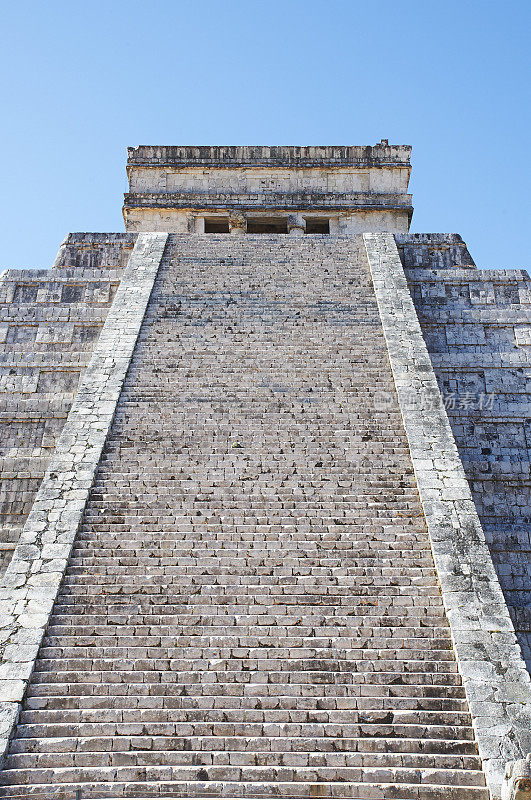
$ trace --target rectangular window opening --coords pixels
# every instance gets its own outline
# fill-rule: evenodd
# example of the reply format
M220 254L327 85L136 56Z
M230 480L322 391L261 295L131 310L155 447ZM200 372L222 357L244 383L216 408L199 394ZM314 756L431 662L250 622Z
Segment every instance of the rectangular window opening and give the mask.
M306 234L330 234L330 228L329 219L325 218L306 218Z
M287 234L287 218L280 217L276 218L249 218L247 221L247 233L253 234Z
M205 217L204 221L205 227L205 233L229 233L229 222L228 218L218 217L210 217L212 218Z

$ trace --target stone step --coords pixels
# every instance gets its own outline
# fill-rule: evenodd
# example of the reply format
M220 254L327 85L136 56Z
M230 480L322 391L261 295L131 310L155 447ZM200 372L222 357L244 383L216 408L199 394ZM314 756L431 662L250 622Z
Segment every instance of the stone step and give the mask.
M423 620L425 627L400 625L381 619L374 627L364 623L362 617L357 624L354 618L348 618L349 624L330 624L330 620L310 619L295 618L280 620L278 626L271 624L258 624L257 617L249 617L245 623L239 616L237 624L226 618L223 625L198 622L187 625L185 617L178 617L174 625L161 623L151 617L136 623L132 620L120 622L120 626L90 623L78 626L63 624L59 615L53 615L57 622L48 627L44 642L51 647L60 645L71 646L77 642L84 647L90 644L132 644L140 638L141 644L154 646L167 639L192 639L199 643L204 640L211 641L226 636L228 642L234 639L245 643L249 640L269 641L276 630L279 642L285 641L315 639L319 642L329 642L331 637L340 644L353 641L352 631L356 632L358 638L371 637L373 641L379 636L389 640L400 634L402 639L432 639L445 641L449 635L449 630L442 626L440 619L427 623Z
M174 519L167 523L180 526L179 536L167 537L148 555L150 559L159 555L180 557L186 551L212 558L219 554L222 558L228 550L243 554L247 552L275 558L278 554L278 548L287 553L295 553L322 558L352 559L369 557L377 561L381 557L386 558L396 550L402 561L414 555L425 558L430 554L421 538L422 531L417 529L411 524L394 531L386 530L394 524L381 517L378 527L383 529L375 536L374 525L368 530L368 525L352 523L348 520L334 523L317 525L315 521L311 529L293 532L296 521L280 522L271 517L268 521L252 521L235 522L229 518L222 525L212 522L187 526ZM90 533L105 533L106 548L89 550L86 540L81 540L74 549L74 554L101 556L121 554L141 558L144 554L136 549L139 543L149 544L147 524L150 520L138 516L129 522L126 537L121 529L125 523L116 518L104 523L100 515L99 523L91 525ZM341 537L333 536L341 530Z
M152 783L142 781L135 783L92 783L76 782L52 787L48 784L34 784L30 787L20 785L0 786L0 797L4 800L32 800L37 797L41 800L105 800L121 800L128 797L137 800L151 800L155 798L174 800L185 797L189 800L204 800L208 797L218 797L233 800L239 797L270 798L273 793L273 786L269 784L253 784L244 788L243 793L239 786L227 785L225 792L223 784L200 783L190 787L197 793L196 797L186 792L186 786L163 781ZM320 797L350 797L356 800L444 800L489 800L489 790L477 787L457 786L447 787L411 784L397 786L393 784L357 784L351 788L342 783L313 784L301 784L289 792L285 784L274 784L274 797L280 796L289 800ZM283 791L277 793L279 785Z
M204 543L209 536L216 535L216 542L213 547L225 548L227 543L241 545L253 541L253 529L256 533L255 543L258 547L263 541L275 542L283 549L289 546L313 546L317 544L317 537L321 536L323 544L318 547L321 555L337 555L337 551L346 548L348 542L360 548L362 556L368 542L374 540L374 524L364 520L362 509L352 509L359 514L357 524L347 520L336 522L320 521L316 518L317 512L309 507L305 513L314 515L311 525L305 530L294 516L285 521L272 516L266 521L254 522L251 517L235 521L228 519L220 523L197 520L195 525L180 524L170 513L164 524L179 526L180 532L170 540L165 536L164 546L169 549L175 543L177 551L181 543L195 541ZM393 526L400 527L392 537L388 534L373 542L372 550L376 559L381 554L384 558L395 550L403 560L408 550L414 548L426 555L426 548L421 545L420 538L424 532L418 512L401 509L398 516L386 516L379 504L374 510L373 519L377 520L377 529L387 529ZM108 547L121 540L122 547L143 542L148 543L146 537L155 532L160 532L161 519L164 515L162 508L159 515L124 513L109 516L109 520L100 519L89 526L92 534L104 534L109 538ZM342 546L333 540L333 546L325 538L327 534L331 535L341 531ZM398 540L404 544L405 553L399 549ZM304 511L299 504L299 512ZM299 526L298 532L293 531Z
M78 672L107 671L126 673L130 671L153 672L159 671L172 672L176 679L179 672L209 671L216 670L225 675L227 671L276 671L309 672L322 678L329 673L388 672L394 669L398 671L431 672L457 672L456 665L448 651L439 651L441 657L437 659L437 652L430 652L430 660L404 651L388 651L384 658L379 650L371 651L361 650L351 660L343 659L320 659L314 656L297 659L267 657L267 648L265 655L247 658L230 658L216 655L212 658L182 658L176 657L146 658L71 658L66 665L62 659L49 659L39 658L36 664L36 671L67 675L69 670Z
M128 587L143 581L146 588L164 583L171 586L178 583L181 590L200 587L203 598L211 592L227 591L235 587L254 586L263 592L273 593L273 589L277 588L280 595L287 585L300 592L299 584L304 583L314 594L331 589L339 591L351 581L356 585L353 595L358 591L363 593L366 586L385 586L384 597L393 595L393 587L411 587L417 591L425 590L427 594L433 593L438 584L432 570L413 567L410 571L406 566L384 567L352 567L338 568L316 567L312 570L302 567L298 568L285 560L284 565L266 564L224 567L221 563L210 567L209 579L205 580L204 570L210 566L182 565L174 570L171 580L168 580L168 568L164 566L144 566L133 571L126 564L111 568L96 568L90 576L78 574L74 566L70 571L64 586L73 586L75 592L84 591L85 587L108 586ZM387 582L391 579L392 585L388 589Z
M454 663L447 662L446 670L436 670L433 663L423 669L425 662L417 662L413 665L406 662L399 664L393 661L390 665L379 664L380 669L374 669L375 663L368 665L358 664L356 673L349 669L342 671L316 670L313 662L313 669L268 671L223 669L220 683L231 685L257 684L262 686L272 684L305 686L309 685L334 686L384 685L435 686L444 687L448 685L461 687L461 678ZM97 670L93 669L64 671L56 668L46 671L38 662L31 682L36 685L41 683L60 684L122 683L171 684L186 687L196 683L209 685L217 682L210 670L173 670L149 668L138 668Z
M394 509L404 513L404 519L414 518L419 495L412 489L397 491L390 483L394 474L400 480L404 474L399 472L408 453L399 454L393 446L391 453L380 443L379 458L385 465L380 473L376 467L353 466L362 450L351 443L351 460L325 466L320 462L314 467L306 459L299 462L296 451L292 452L289 463L282 467L298 477L279 485L273 494L268 488L273 470L265 469L261 479L247 459L242 466L235 463L229 439L224 447L230 452L219 452L219 480L208 482L201 479L208 464L202 465L202 471L188 470L188 474L182 475L172 458L174 444L170 446L167 453L158 451L158 470L150 469L150 460L144 459L145 471L137 473L138 461L132 463L128 474L123 474L123 488L128 487L131 493L125 501L120 491L122 482L118 479L113 488L100 485L93 503L107 510L111 518L134 508L149 517L159 493L151 495L151 505L143 509L140 498L146 487L145 479L161 482L161 487L167 484L167 491L160 490L161 500L168 500L171 495L170 489L174 489L176 499L181 500L184 505L168 505L176 516L183 516L195 503L223 499L224 503L217 506L228 511L239 509L242 516L261 511L261 516L268 515L288 517L295 508L313 507L320 510L322 519L332 521L335 512L345 510L351 515L354 510L362 511L362 516L358 523L353 519L353 524L361 525L370 519L370 512L379 511L381 516L397 520L393 513ZM318 491L330 483L330 479L342 481L349 466L351 471L350 478L343 487L336 487L324 498ZM136 444L131 440L126 448L124 443L118 455L125 463L128 451ZM260 447L275 451L278 445L274 441L260 443ZM197 499L186 494L188 488L196 488L200 495ZM171 471L166 472L161 469L165 458L172 463ZM90 521L96 525L98 521L92 512ZM119 504L116 510L111 506L114 500ZM306 526L311 526L311 520L305 520ZM313 477L313 486L306 485ZM215 506L209 509L215 516ZM243 505L246 498L249 506Z
M303 702L318 701L329 702L334 699L339 702L348 698L365 698L376 701L382 698L415 698L416 703L426 700L441 701L462 700L465 696L462 686L424 684L414 685L393 682L377 684L373 683L327 684L268 683L260 682L252 682L251 675L247 683L201 683L197 678L192 684L168 683L104 683L40 683L30 684L26 696L29 708L30 698L50 697L64 703L79 697L107 697L114 698L131 696L135 698L147 697L151 698L164 697L187 697L193 685L193 695L197 700L201 697L223 698L252 697L265 702L270 698L278 698L284 702L291 702L294 697Z
M80 626L78 638L80 646L124 646L137 644L155 647L178 640L183 643L197 642L198 646L223 640L225 632L227 645L240 643L245 646L272 643L274 627L270 624L222 625L197 624L181 625L162 625L148 617L121 625L90 625ZM412 627L388 626L383 619L379 626L318 625L320 621L317 617L312 625L294 619L287 624L278 625L278 640L281 647L294 642L312 643L327 647L336 642L344 648L348 644L370 640L372 642L393 642L397 639L410 642L422 641L441 642L442 648L448 640L449 633L445 627ZM48 630L44 643L46 647L74 646L76 639L73 626L52 625ZM357 637L349 636L353 630L357 633Z
M310 751L284 752L241 752L172 750L168 751L138 750L88 751L61 753L60 768L86 767L161 766L174 766L195 767L202 766L225 767L321 767L330 768L361 767L365 769L378 767L393 768L461 770L481 771L481 763L478 756L409 753L371 753L342 751L314 753ZM50 752L18 753L10 755L6 760L4 769L36 769L58 767L57 751Z
M242 594L205 595L189 586L187 592L173 592L172 600L180 604L193 619L224 615L257 615L263 618L269 618L273 608L281 616L299 614L299 618L322 615L334 618L354 617L363 614L372 615L379 614L383 620L388 614L397 615L414 624L440 607L440 596L431 593L419 595L412 592L374 597L368 592L361 594L349 604L347 595L331 596L308 593L304 599L298 594L288 593L275 597L275 602L270 601L271 594L258 593L258 587L253 587L253 594L243 599ZM111 591L102 593L98 602L86 592L71 591L67 604L56 602L58 616L64 610L69 614L74 608L76 613L97 614L133 614L137 618L150 620L152 615L159 616L166 595L150 586L149 596L136 591L129 595ZM168 615L174 614L173 607L168 607Z
M62 595L57 600L54 606L54 620L56 615L58 620L68 617L70 622L79 615L88 620L95 616L100 620L107 618L113 624L118 615L123 620L144 616L148 619L168 619L171 623L182 618L186 621L219 619L223 625L228 620L255 618L257 623L274 619L277 615L281 621L287 618L297 621L320 615L320 620L331 619L334 623L339 617L344 624L355 626L358 619L370 617L370 624L377 624L379 620L396 620L400 626L407 618L413 625L428 627L432 618L437 617L439 624L447 624L439 598L426 597L414 605L411 597L396 595L389 597L374 596L361 599L350 610L322 598L322 605L318 608L307 602L296 608L287 605L289 598L283 598L282 604L264 608L262 602L256 604L253 597L248 597L233 606L214 602L199 610L181 597L162 597L151 594L135 598L98 596L80 598Z
M325 575L344 574L351 576L358 574L387 574L387 570L393 569L397 572L397 564L391 553L382 554L378 559L373 552L370 556L357 555L356 559L338 556L333 558L328 554L314 557L294 554L293 552L282 550L273 557L268 552L238 553L223 548L216 552L213 548L207 556L202 557L200 553L184 552L178 555L168 554L150 558L135 557L118 550L113 556L92 558L88 556L80 557L77 551L69 563L72 575L80 574L83 568L92 567L96 574L124 574L127 569L130 575L148 569L166 569L170 567L178 568L180 573L198 573L207 566L218 571L230 566L232 570L241 569L276 569L282 568L292 571L315 570L315 574ZM433 567L427 555L421 558L411 558L411 575L431 574ZM399 567L400 572L405 572L406 567ZM134 561L135 571L131 570Z
M380 603L388 597L396 597L396 587L411 586L425 591L426 596L433 596L436 579L431 569L420 566L413 566L410 571L405 564L395 563L394 567L382 565L377 567L368 563L355 566L327 564L325 559L321 559L324 563L305 565L295 563L288 555L280 552L277 563L269 559L255 558L256 564L249 563L241 564L233 562L229 567L230 557L217 558L200 566L183 555L180 566L174 568L169 558L142 564L142 569L131 570L126 558L117 555L115 560L119 563L112 567L106 564L93 565L89 563L86 567L94 568L94 574L82 578L77 565L73 564L66 585L73 587L72 594L86 591L85 587L99 587L103 584L124 586L137 585L141 577L145 578L147 590L150 585L157 586L164 579L168 586L179 582L184 592L187 588L200 589L204 599L213 593L233 588L241 594L236 587L252 585L271 594L274 587L279 587L280 594L286 585L290 585L294 594L301 595L300 582L307 584L314 594L320 589L341 592L350 579L355 584L355 593L367 594L366 586L370 586L372 581L382 590ZM203 580L206 567L210 572L210 580ZM172 580L168 580L168 569L174 569ZM250 598L241 598L242 603L249 602ZM180 601L176 596L174 603Z
M174 526L177 530L171 537L165 536L155 549L174 547L177 551L190 546L193 541L200 542L199 546L212 548L246 546L260 549L267 542L279 542L284 549L310 546L323 554L332 548L347 549L347 542L356 543L362 555L370 548L378 556L378 549L385 557L385 550L398 546L397 537L406 545L415 545L427 553L423 540L424 524L415 501L397 507L396 514L388 510L389 500L383 497L368 510L367 501L351 500L343 495L333 499L336 509L328 511L312 502L312 497L299 496L295 509L292 495L288 493L283 497L253 500L243 489L251 489L246 478L240 495L235 495L230 501L227 497L221 518L207 515L206 500L194 503L190 502L188 492L198 490L198 484L174 488L172 504L183 503L175 510L166 507L164 498L160 499L158 508L115 508L120 502L119 497L113 498L114 512L101 511L96 519L88 523L84 534L105 533L105 548L121 547L127 549L140 540L150 543L148 537L162 523ZM80 538L79 545L82 549L88 547L88 539ZM355 557L357 550L342 555ZM127 536L117 536L125 531Z
M277 723L289 725L293 724L354 725L389 724L429 726L470 726L470 715L461 711L386 708L382 709L296 709L224 707L209 708L171 707L166 706L162 708L94 708L23 710L19 718L22 725L66 723L79 724L85 722L115 722L134 723L139 722L186 723L204 725L222 723L271 725Z
M232 446L229 439L224 447L229 451L218 452L220 477L217 481L202 479L204 472L191 470L188 463L187 472L183 475L175 461L175 452L173 443L167 453L159 448L156 468L146 459L144 472L139 472L138 461L132 462L128 471L116 476L116 480L104 481L105 469L105 455L99 480L94 489L93 502L88 510L89 523L98 524L95 506L104 508L111 516L132 508L148 513L150 507L144 508L141 503L145 493L146 478L158 484L149 501L152 507L157 499L170 499L173 491L183 502L183 506L168 506L177 518L190 515L188 510L203 502L207 516L216 516L216 509L224 518L229 512L239 510L239 516L250 516L258 511L262 517L270 515L288 517L291 510L309 506L319 509L324 520L332 520L338 512L346 511L352 518L352 524L359 527L370 519L369 512L379 509L385 517L391 517L395 508L406 513L404 519L415 518L415 507L419 497L403 461L408 454L405 448L401 453L394 445L389 452L381 445L380 459L386 466L374 465L374 469L359 467L353 472L352 461L348 462L352 473L356 476L357 491L351 480L343 487L333 487L324 499L319 492L333 477L341 481L345 476L346 462L332 462L325 465L320 460L313 466L308 461L308 455L299 457L295 451L291 453L289 461L283 468L297 474L297 480L283 481L272 494L269 488L271 476L275 474L265 463L253 468L251 451L241 466L236 462L231 452ZM391 479L400 468L407 471L400 473L400 478L412 484L398 490ZM126 448L123 442L120 452L122 463L127 462L127 451L136 444L132 439ZM186 488L197 487L198 495L191 497L186 494ZM365 512L358 522L352 513L355 508ZM308 486L300 477L314 477L314 485ZM271 451L276 449L276 442L264 443ZM218 502L213 506L205 505L209 499ZM124 497L121 490L127 488L130 493ZM167 470L163 468L165 458L169 462ZM311 526L311 520L305 519L305 526ZM112 506L115 500L118 504L117 510ZM289 505L282 505L284 499Z
M78 766L74 768L63 767L30 769L18 768L5 770L0 776L0 781L20 784L50 782L56 784L76 781L94 783L99 781L116 782L141 780L183 782L187 794L198 779L210 786L216 782L222 782L225 788L232 783L237 784L241 791L246 784L270 783L282 794L282 786L299 788L305 784L321 784L341 782L347 791L357 783L426 784L430 785L484 787L485 783L483 772L477 770L425 769L413 769L405 767L266 767L212 766L207 769L194 766L167 766L152 764L146 766L86 767ZM357 795L347 794L351 798Z
M193 624L211 620L234 624L234 620L255 617L257 623L270 624L273 617L272 608L282 622L286 619L293 620L293 624L307 620L314 624L326 618L330 625L340 624L355 628L358 621L361 626L366 619L370 625L378 625L380 620L385 625L407 624L429 628L429 619L440 611L440 603L436 597L423 598L413 605L414 598L395 596L391 598L363 598L352 608L323 602L318 605L314 603L295 607L287 602L290 598L286 596L281 604L270 606L251 600L245 603L210 603L204 606L186 603L181 597L179 605L164 604L164 597L151 595L147 601L145 597L139 596L133 600L124 596L112 595L95 602L93 598L68 597L68 601L58 599L54 607L54 616L59 622L66 617L69 621L78 614L87 620L108 618L114 626L122 621L135 624L164 624L164 619L170 623L174 619L181 620L180 608L184 622ZM445 617L438 617L437 625L446 624Z
M176 635L174 639L166 636L157 646L145 644L137 640L136 644L120 645L92 642L88 644L81 641L77 647L67 642L55 645L45 643L40 650L40 660L64 659L66 663L71 659L77 660L89 658L103 659L108 658L177 658L181 661L208 658L223 658L231 662L256 658L271 660L307 658L349 660L360 656L362 650L367 659L378 658L417 658L427 650L431 659L449 660L448 653L451 649L451 640L407 639L397 637L366 637L348 640L343 644L339 640L336 648L330 638L306 637L304 641L299 641L294 637L279 641L276 647L273 637L256 638L252 637L235 637L228 636L225 642L222 637L199 637L196 643L193 638ZM269 658L269 653L274 653L274 659ZM370 648L363 645L370 641Z
M302 508L309 506L319 509L323 518L331 521L337 512L346 511L351 517L354 507L365 512L357 525L368 521L370 512L377 508L390 517L395 509L407 512L412 517L418 497L412 473L406 466L407 450L386 443L382 436L365 427L362 440L372 439L371 448L379 450L374 469L360 461L364 449L359 439L349 437L350 460L336 456L334 460L321 461L317 450L313 457L306 451L292 450L279 452L279 438L264 439L259 430L250 430L250 421L258 409L252 408L245 426L247 436L253 432L260 443L246 449L242 443L238 448L246 455L234 455L233 433L219 442L217 451L207 460L201 452L189 453L186 462L176 462L175 442L167 441L167 450L158 446L156 463L147 455L128 464L129 452L139 444L136 437L126 442L124 436L115 454L110 443L104 455L89 514L90 523L98 523L94 508L103 508L112 516L131 509L148 512L160 500L167 502L174 492L183 505L167 505L177 517L188 516L191 509L203 502L207 518L239 510L239 517L258 512L261 517L270 515L288 517L302 502ZM278 479L274 493L270 487L271 477L277 475L281 455L283 469L291 474ZM111 470L119 453L123 472L111 481ZM158 484L149 498L145 498L147 479ZM269 461L257 460L256 455L258 445L261 452L267 452ZM191 497L185 493L189 487L197 488L198 494ZM196 455L196 466L191 466L189 458ZM144 440L150 436L147 428L140 438ZM209 499L218 502L213 506L205 505ZM150 503L146 508L141 507L144 498ZM126 496L120 492L125 488L130 490ZM215 454L217 464L209 463ZM326 496L321 491L329 484ZM114 500L119 504L116 510L112 505ZM139 418L137 424L147 423ZM246 497L249 506L242 504ZM360 421L348 419L350 424ZM307 518L306 527L312 523Z
M182 558L178 564L111 564L91 563L81 566L70 564L69 575L69 582L80 584L115 578L125 581L131 580L135 576L153 579L162 575L167 581L168 567L173 567L173 580L190 575L203 577L205 569L209 568L211 580L216 579L232 576L238 576L241 581L251 578L263 585L267 585L285 576L304 577L310 585L331 584L341 585L347 578L370 578L407 577L411 582L428 577L432 585L436 580L433 567L421 567L413 565L354 565L328 566L317 559L312 564L312 559L308 559L308 564L301 558L297 564L294 559L282 558L279 554L278 563L266 561L262 558L222 559L228 563L220 563L220 559L212 557L206 564L194 559L195 563L183 563ZM92 568L90 578L84 572L87 566ZM204 585L209 585L208 581L195 581Z
M365 520L359 509L355 509L356 517L345 521L323 524L314 519L309 522L301 517L294 531L293 517L290 530L283 529L271 509L271 500L267 503L272 517L263 519L263 505L253 506L247 497L248 523L238 523L239 530L235 530L235 523L231 516L236 508L244 502L236 499L226 506L227 527L212 522L207 525L187 525L178 518L182 515L172 514L168 522L179 527L179 532L155 544L154 552L173 547L177 549L194 541L203 543L209 540L212 547L222 547L239 545L269 546L281 544L283 548L298 546L317 548L324 552L349 549L349 544L356 543L363 553L369 544L376 556L386 548L397 549L403 543L406 550L414 547L423 552L427 552L424 523L417 510L406 510L391 518L379 510ZM146 529L147 519L127 529L128 536L123 537L118 518L103 519L100 513L98 520L83 530L78 540L82 548L88 548L94 533L105 533L105 548L132 548L132 542L142 541L148 545L150 529ZM204 508L205 500L191 506L192 512ZM310 504L308 509L301 508L302 503L299 499L297 506L300 511L315 511ZM337 498L337 504L348 502L348 498ZM338 508L335 519L343 519L340 513L343 509ZM349 513L354 513L349 504ZM260 518L253 521L261 513Z
M237 609L225 606L215 606L197 610L184 602L178 605L163 602L162 598L139 599L135 605L123 598L113 598L101 603L78 601L62 597L56 601L51 624L74 626L77 619L80 624L95 625L108 624L112 626L135 624L143 624L142 619L154 625L165 625L208 624L213 626L238 625L272 625L277 618L280 625L313 624L327 622L330 626L341 625L356 629L364 625L375 626L381 625L399 627L407 622L416 627L429 629L432 624L437 627L443 625L447 628L448 624L440 605L402 606L394 599L382 605L377 598L361 602L350 613L337 606L326 606L322 609L311 606L300 610L274 606L274 613L260 605L245 604Z
M92 523L81 531L73 549L76 554L94 556L113 556L119 553L137 558L177 554L186 551L196 552L200 550L207 554L215 552L256 550L276 554L280 542L283 551L312 554L319 553L324 557L351 557L371 555L376 559L385 554L386 548L399 550L403 557L409 557L413 553L427 556L430 552L419 516L405 517L386 526L376 518L364 523L359 517L334 517L346 521L341 523L333 523L337 529L317 532L314 521L310 524L302 518L296 531L287 531L270 530L277 526L268 520L277 519L272 512L266 517L257 509L253 511L248 503L246 518L250 521L246 525L253 530L237 531L216 525L216 537L211 536L210 522L202 529L188 525L184 531L180 526L185 524L180 515L172 515L174 522L179 525L179 533L154 543L140 530L130 531L126 538L112 529L109 521L105 523L100 512L97 522ZM106 537L96 546L91 535L99 528L106 528ZM227 507L225 513L227 523L234 524L234 510ZM149 552L138 551L136 545L139 540L151 546ZM356 551L352 550L352 542L356 542ZM200 509L199 504L195 509L195 515Z
M405 575L398 576L389 583L389 579L370 576L358 577L349 593L349 580L341 578L315 578L309 582L305 593L303 585L305 576L269 576L239 576L214 576L202 581L200 576L177 575L170 581L167 575L151 575L146 571L143 576L114 579L110 576L99 581L88 575L82 582L77 576L68 576L63 585L73 597L86 596L95 593L133 593L143 586L146 593L160 594L160 587L167 589L171 586L174 596L199 594L203 605L213 601L218 596L232 595L244 601L248 599L247 590L253 587L257 596L269 598L272 606L288 592L291 599L297 598L304 608L304 597L309 595L323 598L329 603L350 602L352 606L355 597L374 596L375 588L381 588L380 598L384 600L398 595L406 597L438 597L440 591L433 576L416 578Z
M305 607L302 583L308 585L308 593L330 596L327 605L335 605L338 597L375 596L369 592L375 580L375 587L380 589L375 605L402 594L407 597L415 593L427 597L437 596L437 585L435 577L431 573L408 576L407 570L395 570L394 576L373 574L358 576L358 580L352 582L352 593L348 596L346 591L349 586L349 577L316 576L311 580L306 581L306 574L301 576L286 574L254 575L251 571L246 575L227 575L224 581L221 569L207 580L200 580L201 575L188 575L182 569L171 580L161 572L151 574L149 568L144 570L146 590L152 586L152 595L157 593L156 587L165 581L167 586L175 586L173 602L179 602L179 594L192 591L201 592L202 600L213 602L217 593L232 592L239 597L239 602L244 606L251 600L242 587L253 586L260 595L279 596L288 587L297 604ZM120 575L102 575L99 580L88 575L81 581L77 575L69 575L64 585L70 587L70 603L74 602L77 595L87 596L92 591L102 592L104 587L125 589L138 586L143 574L128 575L125 568ZM92 599L103 596L99 594Z
M447 636L436 639L395 634L386 635L386 628L381 636L370 632L357 638L311 635L311 630L305 635L297 636L295 626L293 635L279 636L277 645L273 636L262 635L248 636L235 634L224 637L222 633L214 635L198 635L196 641L194 635L180 635L177 631L174 637L167 635L151 636L139 631L137 635L132 634L119 637L92 635L80 635L78 646L68 636L64 642L60 636L48 637L43 643L40 652L42 659L102 657L131 658L177 656L181 658L214 657L247 658L265 654L274 649L276 657L298 658L305 657L348 659L356 655L359 649L364 649L364 644L370 642L369 659L372 651L377 650L382 657L399 649L418 654L426 650L439 652L451 649L451 641Z
M374 486L375 472L356 471L357 484L362 484L364 473L367 480L372 479L373 485L364 492L361 486L354 496L345 490L332 494L326 503L315 503L316 489L294 492L301 480L314 478L315 468L306 475L301 475L297 481L272 495L261 489L267 489L267 481L257 482L251 473L229 469L228 454L220 466L220 471L234 473L227 482L208 486L200 481L200 474L184 479L174 477L170 479L168 497L161 496L156 502L167 503L161 508L152 502L148 507L139 502L124 504L122 495L118 489L107 497L105 502L95 499L93 504L109 514L104 520L89 511L88 524L93 526L119 524L120 516L137 512L145 524L157 516L150 512L167 510L171 517L202 529L208 524L216 526L221 533L227 516L238 511L239 525L245 527L245 520L256 516L265 517L278 527L271 532L277 534L282 532L282 525L292 525L291 533L297 533L301 539L305 531L314 532L320 527L324 529L351 526L353 532L362 531L364 525L368 525L372 516L389 524L409 526L409 520L420 519L419 530L422 523L422 517L418 512L418 495L402 495L400 501L395 492L391 498L382 480L379 486ZM164 474L143 475L144 479L130 475L127 488L134 494L141 493L147 477L154 482L159 480L164 481ZM307 511L310 507L320 512L315 520L305 519L302 530L295 531L294 512ZM208 514L206 505L209 495L212 500L219 499L224 488L222 519L216 519L215 511ZM326 477L319 481L324 486L334 477L341 480L346 465L336 477L332 469L326 468ZM205 519L188 520L190 513L202 507L205 511ZM202 494L202 499L196 500L186 493L192 487ZM393 468L387 463L386 475L392 474ZM176 505L174 500L181 501L182 505ZM173 496L172 506L167 502ZM360 517L354 518L357 510ZM303 513L296 516L302 519Z
M185 590L201 588L202 596L207 597L211 593L232 588L242 594L236 587L252 585L264 592L273 593L274 587L279 587L279 594L288 584L296 595L301 593L301 582L315 593L320 588L333 594L342 592L344 586L354 579L355 592L367 594L366 586L372 586L371 581L382 590L382 599L396 595L396 587L411 586L424 591L427 596L433 595L436 579L432 570L424 567L412 567L410 572L405 565L373 567L373 565L344 567L320 565L305 567L294 565L286 554L283 564L256 559L257 564L233 565L229 567L216 558L216 563L203 565L182 563L172 574L172 579L168 580L168 570L173 568L171 564L147 564L134 571L125 563L112 567L102 565L95 569L93 575L82 577L73 565L65 585L73 587L72 594L103 584L124 586L135 585L144 577L147 590L150 585L158 586L163 579L167 585L178 584ZM207 567L210 572L210 580L205 580L204 571Z
M297 737L291 738L279 736L273 739L264 737L242 736L225 737L220 735L203 737L199 736L161 736L146 734L137 736L125 733L119 736L67 737L49 737L45 740L27 737L16 739L11 749L12 754L27 753L56 752L61 754L95 752L149 752L153 751L207 754L219 753L226 758L229 753L250 753L254 755L272 753L358 753L377 754L381 757L391 754L397 754L401 757L423 754L439 756L477 756L477 746L473 739L447 739L379 737L364 738L332 737Z
M465 725L446 725L387 722L359 722L359 724L339 723L300 723L282 722L278 723L214 722L178 722L150 721L148 734L162 736L234 736L275 738L280 736L303 737L301 738L330 736L352 738L368 736L387 738L393 736L409 738L456 739L474 740L473 730ZM126 723L114 722L92 722L88 721L76 724L76 735L82 737L105 736L120 736L120 731L128 735L146 735L146 724L140 720ZM42 723L21 723L17 728L17 737L43 738L72 736L72 727L70 723Z
M429 559L430 551L412 530L382 531L376 536L373 528L369 531L349 520L335 525L344 529L342 538L334 537L333 532L328 539L325 533L299 532L298 536L290 532L272 533L271 528L276 522L258 519L254 520L249 516L249 521L242 524L236 523L229 518L224 522L233 526L232 530L227 530L209 522L201 529L191 526L179 534L184 538L166 538L145 554L137 549L137 541L148 543L145 536L139 531L131 531L128 537L119 536L111 530L106 531L105 544L98 547L90 546L90 539L79 539L73 550L76 558L94 558L96 562L106 563L105 559L113 559L117 556L133 558L136 563L148 562L158 558L204 557L209 559L231 555L236 557L255 556L277 559L279 546L282 552L297 558L315 558L348 564L359 559L380 563L379 558L390 559L393 550L397 550L402 558L426 561L433 567L433 562ZM235 526L248 529L240 532L234 530ZM98 526L103 527L100 514ZM357 549L351 548L354 542Z
M390 710L458 711L467 714L468 708L465 699L440 698L427 698L394 696L370 697L304 697L297 695L288 696L284 695L264 696L196 695L193 687L186 696L172 696L162 695L148 696L135 693L130 695L112 694L100 696L87 695L40 697L27 697L25 705L26 711L49 710L54 709L60 711L71 709L170 709L174 708L207 709L227 709L232 708L261 709L320 710Z

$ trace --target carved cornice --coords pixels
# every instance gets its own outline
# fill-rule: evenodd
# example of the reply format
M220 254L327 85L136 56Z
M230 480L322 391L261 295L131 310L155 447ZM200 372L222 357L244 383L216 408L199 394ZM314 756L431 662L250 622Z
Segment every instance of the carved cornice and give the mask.
M391 167L410 168L411 147L407 145L394 145L379 144L372 146L157 146L143 145L128 148L128 167L202 167L206 166L219 168L254 167L316 168L337 167Z
M296 208L300 210L328 210L333 209L337 211L374 210L406 210L412 213L412 198L411 194L339 193L258 193L254 194L222 193L167 192L153 193L125 193L124 198L124 209L143 208L204 209L224 211L228 209L278 211Z

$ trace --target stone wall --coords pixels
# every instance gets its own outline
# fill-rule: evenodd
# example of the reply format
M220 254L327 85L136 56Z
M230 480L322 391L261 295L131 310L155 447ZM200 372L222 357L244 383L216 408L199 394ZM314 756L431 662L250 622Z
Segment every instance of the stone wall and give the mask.
M136 239L135 234L70 234L62 244L52 270L8 270L3 273L0 288L0 550L2 571L8 563L47 467L75 396L80 379L89 361L119 284L123 270Z
M67 419L32 504L11 560L3 577L0 591L1 651L0 680L0 760L19 714L19 705L24 695L70 554L120 394L167 239L166 234L145 234L138 238L124 272L123 279L69 410ZM124 239L123 244L132 244L131 240ZM100 257L105 257L105 243Z
M435 235L397 235L397 240L412 296L465 470L511 615L527 662L531 666L531 422L531 280L524 270L477 270L460 237Z
M531 748L531 684L473 500L441 394L407 285L394 237L389 235L365 234L364 239L388 349L395 384L440 585L441 593L451 629L453 646L465 688L483 768L492 797L499 797L507 761L522 758Z

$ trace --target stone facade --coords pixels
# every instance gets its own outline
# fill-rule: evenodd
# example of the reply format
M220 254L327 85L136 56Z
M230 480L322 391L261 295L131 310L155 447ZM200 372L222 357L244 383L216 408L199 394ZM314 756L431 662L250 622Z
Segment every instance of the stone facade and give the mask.
M460 237L416 235L396 236L406 275L424 337L443 397L454 435L499 578L526 660L531 668L531 459L531 280L524 270L477 270Z
M478 271L459 235L408 234L412 200L407 193L410 148L382 143L373 147L142 147L129 149L125 234L70 234L51 271L9 271L3 275L0 332L2 338L1 545L7 567L0 592L0 734L5 752L0 797L40 798L195 797L351 797L360 800L484 800L508 796L526 790L525 757L531 749L531 688L522 653L529 657L530 496L530 279L524 271Z
M65 239L51 270L8 270L3 273L0 288L0 551L3 569L9 561L75 397L78 386L113 301L124 268L136 238L135 234L71 234Z

